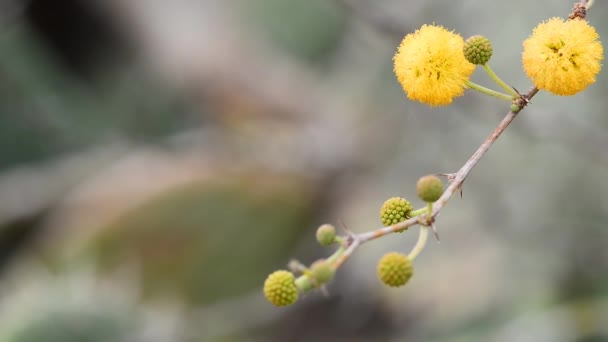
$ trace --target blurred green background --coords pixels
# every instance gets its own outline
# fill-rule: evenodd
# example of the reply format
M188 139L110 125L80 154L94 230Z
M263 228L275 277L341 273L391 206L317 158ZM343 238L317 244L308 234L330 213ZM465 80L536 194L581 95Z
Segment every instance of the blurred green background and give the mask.
M379 227L378 209L387 197L402 196L415 201L415 182L423 174L455 172L500 121L508 105L470 91L447 107L431 108L407 100L392 73L392 57L402 36L432 22L467 36L485 34L494 44L491 66L505 81L523 91L531 86L520 66L521 43L541 20L570 13L571 1L509 1L221 0L148 2L67 0L61 2L0 0L0 341L165 341L608 341L608 158L607 73L600 73L596 84L572 98L539 93L466 180L463 200L456 195L440 215L441 244L431 243L415 263L415 275L405 288L385 288L375 277L375 263L387 251L409 251L416 239L414 230L366 244L339 270L327 296L312 292L289 308L274 308L264 300L261 287L266 276L295 257L307 264L332 252L315 244L314 233L318 224L342 222L356 233ZM587 18L605 40L608 35L608 5L598 0ZM488 77L478 69L472 80L492 87Z

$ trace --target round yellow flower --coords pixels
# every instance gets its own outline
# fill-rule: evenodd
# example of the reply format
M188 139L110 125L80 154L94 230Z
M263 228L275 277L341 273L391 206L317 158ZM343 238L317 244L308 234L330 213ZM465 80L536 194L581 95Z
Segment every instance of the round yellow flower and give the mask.
M408 34L402 41L394 58L394 71L408 98L417 101L434 106L450 104L455 97L463 95L466 86L466 82L475 69L475 65L466 60L463 53L464 42L461 36L447 30L440 26L424 25L413 34Z
M601 44L598 40L599 36L595 29L584 20L580 19L569 20L565 21L559 18L553 18L540 24L534 29L532 34L523 44L524 49L522 54L523 68L536 87L550 92L557 95L573 95L595 82L595 78L601 68L601 61L603 57L603 49Z

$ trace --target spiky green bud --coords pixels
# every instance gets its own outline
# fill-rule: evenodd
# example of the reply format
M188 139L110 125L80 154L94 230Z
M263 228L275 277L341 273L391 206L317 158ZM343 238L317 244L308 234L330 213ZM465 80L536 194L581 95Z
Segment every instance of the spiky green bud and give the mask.
M490 59L493 53L493 49L490 40L480 35L476 35L469 38L465 41L463 51L466 59L471 63L479 65L483 65L487 63Z
M329 224L323 224L317 229L316 234L316 238L319 243L323 246L328 246L334 243L335 243L336 235L336 230L334 226Z
M398 197L392 197L385 201L382 206L379 213L380 215L380 219L384 226L389 226L406 220L411 217L410 214L413 209L413 207L409 201L404 198Z
M295 278L292 273L284 270L278 270L268 276L264 284L264 293L267 300L272 304L276 306L285 306L293 304L298 298L298 290L294 282Z
M426 202L435 202L440 198L443 193L443 184L441 180L437 176L433 175L422 176L418 181L416 187L419 198Z
M385 284L392 287L397 287L405 285L413 275L413 267L410 259L406 255L396 252L392 252L384 255L379 262L377 266L377 273L380 280Z

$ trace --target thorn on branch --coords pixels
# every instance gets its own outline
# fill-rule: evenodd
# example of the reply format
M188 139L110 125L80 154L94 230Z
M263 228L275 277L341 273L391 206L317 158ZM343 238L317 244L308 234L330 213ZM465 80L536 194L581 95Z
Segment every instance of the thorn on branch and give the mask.
M518 98L514 99L511 106L511 111L515 114L517 114L522 110L528 105L529 105L531 101L530 100L538 91L538 89L534 87L528 92L526 93L522 93L518 91L514 86L513 88L516 92L518 94Z
M434 222L432 223L431 224L431 228L438 243L440 242L440 238L435 224Z
M456 177L456 173L448 173L450 174L443 173L439 173L435 175L446 177L447 178L449 183L453 183ZM463 186L464 180L457 188L459 191L461 199L463 198Z
M442 176L447 178L449 183L452 183L454 180L456 176L456 173L438 173L435 175L440 176Z
M338 222L343 231L349 236L352 236L353 234L352 232L341 219L338 219Z
M344 247L349 247L353 242L356 237L355 235L346 225L340 218L338 221L341 229L343 230L346 235L346 239L344 242Z
M512 88L516 93L516 94L520 96L522 95L515 86L512 86Z

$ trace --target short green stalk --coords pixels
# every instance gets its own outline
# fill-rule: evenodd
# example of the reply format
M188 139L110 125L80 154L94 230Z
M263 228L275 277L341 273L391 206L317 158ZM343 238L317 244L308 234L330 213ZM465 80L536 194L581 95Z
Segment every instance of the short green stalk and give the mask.
M344 244L346 242L346 238L345 240L344 238L340 236L336 236L334 240L336 244L337 243L340 244Z
M513 96L496 91L482 86L477 84L470 81L466 81L466 85L470 88L474 90L478 91L484 94L498 98L504 100L511 102L513 100Z
M314 288L313 283L310 276L306 275L302 275L297 278L296 278L294 282L296 286L300 292L306 292L311 290Z
M501 87L511 95L514 97L518 97L519 95L514 89L507 84L495 74L488 64L487 63L483 65L483 66L486 71L491 78Z
M428 239L428 230L429 228L425 226L421 226L419 236L417 241L416 244L408 255L408 258L412 261L419 255L424 248Z
M428 206L425 206L425 207L414 210L413 210L409 213L409 217L414 217L419 216L428 212Z

